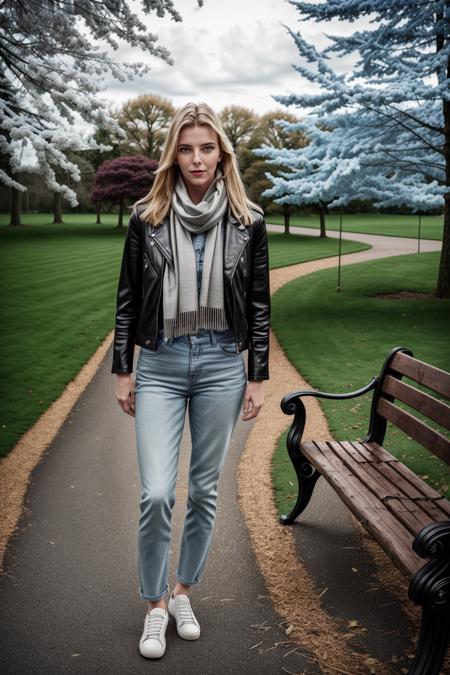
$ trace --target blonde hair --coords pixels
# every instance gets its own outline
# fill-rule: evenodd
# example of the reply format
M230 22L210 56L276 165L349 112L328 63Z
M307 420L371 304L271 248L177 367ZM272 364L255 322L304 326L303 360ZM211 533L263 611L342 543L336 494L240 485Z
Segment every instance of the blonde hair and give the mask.
M203 102L197 103L189 102L177 110L170 124L162 150L158 168L154 171L155 177L153 184L148 194L133 204L132 209L144 204L146 208L139 212L139 217L153 225L159 225L170 210L172 194L179 170L175 162L177 152L178 140L181 129L188 126L207 125L217 133L221 157L221 161L218 164L222 171L225 186L230 208L236 218L245 224L251 224L255 221L251 211L252 207L262 213L262 209L247 197L244 185L240 173L236 156L231 143L224 130L219 118L209 105Z

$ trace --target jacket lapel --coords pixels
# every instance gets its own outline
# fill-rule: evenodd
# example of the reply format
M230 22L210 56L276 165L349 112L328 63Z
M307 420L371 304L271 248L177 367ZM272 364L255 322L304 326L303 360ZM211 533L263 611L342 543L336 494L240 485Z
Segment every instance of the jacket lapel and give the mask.
M154 241L172 268L174 269L173 251L171 246L169 224L169 216L167 216L157 228L149 224L147 230L148 236Z
M245 244L249 238L248 234L244 225L237 220L229 209L227 220L225 221L224 234L225 239L224 244L224 272L227 276L231 276L234 270Z

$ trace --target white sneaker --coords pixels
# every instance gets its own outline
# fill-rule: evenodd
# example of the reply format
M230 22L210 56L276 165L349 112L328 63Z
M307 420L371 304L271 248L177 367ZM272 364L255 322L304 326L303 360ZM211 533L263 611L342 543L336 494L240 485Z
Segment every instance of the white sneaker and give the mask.
M165 632L168 624L169 616L167 611L159 606L147 611L144 624L144 629L139 644L140 653L145 657L150 658L157 658L163 656L166 649L166 645Z
M188 596L184 594L178 594L175 596L171 594L168 605L169 613L176 619L178 636L188 640L194 640L200 638L200 626L192 610Z

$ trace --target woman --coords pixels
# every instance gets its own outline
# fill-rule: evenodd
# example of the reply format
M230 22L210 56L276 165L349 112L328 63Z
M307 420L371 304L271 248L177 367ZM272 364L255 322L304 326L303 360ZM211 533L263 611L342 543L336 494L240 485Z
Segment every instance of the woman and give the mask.
M201 630L188 598L189 587L200 581L213 536L218 480L242 405L244 422L257 416L264 402L263 381L268 378L270 299L267 237L263 211L247 198L233 149L216 114L204 103L189 103L177 111L170 125L151 192L134 204L124 248L118 288L112 372L117 374L115 395L123 411L135 417L138 460L142 490L138 539L139 596L149 602L139 646L142 655L151 659L163 656L166 646L165 633L170 613L176 619L177 631L183 639L198 639ZM192 448L189 473L189 494L175 585L166 606L171 511L174 504L179 451L188 402ZM132 377L134 344L140 345L135 384ZM248 376L245 369L243 351L248 348Z

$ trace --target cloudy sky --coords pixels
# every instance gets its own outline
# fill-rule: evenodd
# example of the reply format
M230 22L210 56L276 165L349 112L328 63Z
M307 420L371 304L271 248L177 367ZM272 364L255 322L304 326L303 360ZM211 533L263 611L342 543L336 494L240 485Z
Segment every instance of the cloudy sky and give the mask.
M294 43L285 26L297 31L318 48L330 43L323 33L347 34L363 24L352 23L346 26L340 22L324 24L298 21L299 13L287 0L205 0L203 8L199 8L195 0L175 0L174 5L184 18L181 24L166 18L142 14L138 0L132 0L129 5L148 27L150 33L158 34L158 44L169 49L176 64L171 66L159 59L148 56L139 49L126 45L113 55L124 61L145 61L151 64L151 70L142 77L122 83L112 78L105 80L106 89L100 94L117 106L136 96L147 93L157 94L170 99L175 106L180 106L189 101L205 101L218 111L227 105L242 105L262 114L272 109L301 113L293 108L288 108L275 101L271 96L302 91L313 91L311 84L304 81L291 65L300 63L300 58ZM352 58L334 63L338 72L351 68Z

